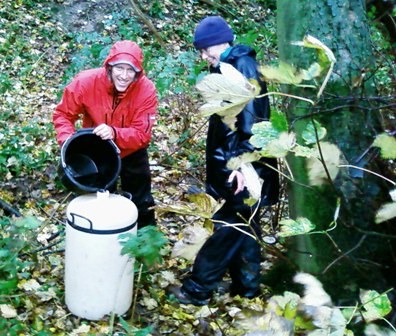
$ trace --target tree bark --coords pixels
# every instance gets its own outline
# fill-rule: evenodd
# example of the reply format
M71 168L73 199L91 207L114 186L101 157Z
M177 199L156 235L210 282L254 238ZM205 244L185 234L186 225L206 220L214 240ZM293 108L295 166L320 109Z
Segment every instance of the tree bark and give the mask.
M327 141L337 145L341 151L344 164L357 165L381 174L381 161L375 151L370 147L376 135L383 130L378 111L368 98L376 94L373 78L374 61L371 48L370 34L366 18L364 0L278 0L278 45L281 60L306 69L315 59L315 51L291 45L291 41L301 41L306 34L312 35L328 46L336 56L337 61L332 75L323 95L313 107L299 101L289 103L286 113L293 132L299 136L306 125L314 119L327 129ZM309 187L305 160L289 155L288 160L297 183L289 183L288 192L291 218L305 217L314 222L319 230L325 230L333 220L338 199L341 203L337 227L326 234L303 235L289 240L289 256L297 269L317 275L333 298L338 301L353 299L361 288L383 291L394 286L396 259L395 230L390 223L374 224L374 217L381 204L390 201L389 195L390 185L382 179L355 169L341 168L335 180L321 187ZM288 87L288 92L316 100L317 91Z

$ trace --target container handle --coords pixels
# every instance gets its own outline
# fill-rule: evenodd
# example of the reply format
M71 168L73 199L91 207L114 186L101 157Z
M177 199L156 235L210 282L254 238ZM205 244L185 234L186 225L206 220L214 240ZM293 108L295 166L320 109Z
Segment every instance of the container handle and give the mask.
M85 217L74 213L70 213L72 220L67 219L67 223L73 228L76 230L87 233L92 234L106 235L113 234L118 234L123 233L127 231L129 231L135 228L137 224L137 221L136 221L125 227L116 229L102 230L98 230L93 228L93 224L92 221ZM89 228L77 225L75 222L75 217L79 217L85 220L89 223Z
M93 224L91 220L81 215L74 213L70 213L72 219L70 222L68 219L68 224L69 224L74 228L78 230L83 231L87 230L88 232L93 230ZM89 225L89 227L86 227L77 225L75 219L77 217L87 221Z

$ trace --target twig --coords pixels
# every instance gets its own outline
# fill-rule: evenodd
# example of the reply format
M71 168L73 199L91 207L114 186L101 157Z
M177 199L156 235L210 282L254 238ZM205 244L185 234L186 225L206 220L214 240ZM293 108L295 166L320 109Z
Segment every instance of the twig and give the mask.
M396 186L396 182L393 181L379 174L364 168L352 165L340 165L337 167L341 167L352 168L359 169L372 174L377 176L387 181L393 185L394 186Z
M318 149L319 154L320 156L320 160L324 169L328 180L331 186L333 187L334 191L338 191L337 190L335 186L331 177L325 161L320 143L320 141L317 128L314 120L312 119L311 121L314 128L316 141Z
M343 258L361 246L361 245L366 238L366 235L364 235L360 240L356 246L355 246L351 249L345 253L341 255L330 263L322 272L322 274L324 274L336 263L341 259ZM337 248L338 250L338 247Z
M152 23L140 9L138 5L133 0L129 0L132 7L135 12L148 27L153 33L158 41L162 48L166 49L166 44L157 30Z
M138 290L138 286L134 286L135 288L135 290L133 302L131 313L131 321L133 321L135 310L137 300ZM141 262L138 275L137 284L138 285L139 285L141 278L143 266L143 262L142 264Z
M0 208L2 208L5 212L15 216L17 217L21 217L21 214L18 210L13 208L12 206L0 199Z

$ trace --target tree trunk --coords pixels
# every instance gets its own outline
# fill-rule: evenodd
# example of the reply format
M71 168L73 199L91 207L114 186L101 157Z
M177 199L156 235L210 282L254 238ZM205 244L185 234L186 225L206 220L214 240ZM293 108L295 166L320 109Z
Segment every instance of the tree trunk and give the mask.
M375 137L382 129L378 111L369 98L376 94L373 74L374 62L363 0L278 0L278 45L281 60L306 69L314 60L316 56L312 50L291 45L291 41L301 41L306 34L312 35L328 46L336 56L337 61L332 75L324 93L314 107L294 100L285 111L293 132L300 136L302 129L314 119L327 129L327 141L337 145L342 153L343 164L357 165L381 174L381 164L385 166L373 149L369 149ZM335 301L342 301L356 298L359 288L372 289L383 291L394 286L396 260L395 229L389 223L375 224L374 217L381 204L391 201L388 193L391 185L373 174L364 173L360 170L342 168L333 182L319 187L309 187L305 160L291 155L288 160L297 183L290 183L288 191L291 218L305 217L311 220L319 230L325 230L333 220L338 198L342 202L336 228L326 234L305 235L290 239L289 256L297 269L317 275ZM311 89L289 88L290 93L315 99L317 91ZM368 154L359 159L368 148Z

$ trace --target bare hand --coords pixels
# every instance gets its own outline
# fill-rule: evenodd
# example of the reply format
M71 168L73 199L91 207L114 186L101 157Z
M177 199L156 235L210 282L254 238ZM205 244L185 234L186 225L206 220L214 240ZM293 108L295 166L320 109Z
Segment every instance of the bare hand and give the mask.
M236 170L234 170L230 175L227 182L232 183L235 178L236 180L236 188L234 192L234 196L235 195L244 190L245 186L245 182L244 177L242 173Z
M104 140L110 140L114 139L114 132L113 128L105 124L102 124L98 126L93 130L93 133L100 137Z

